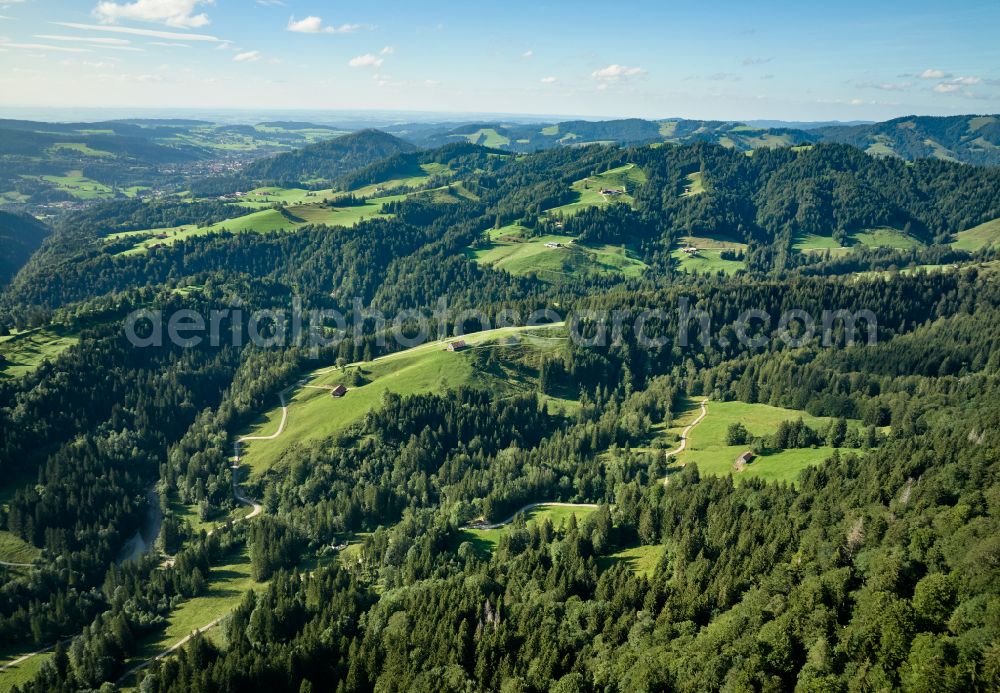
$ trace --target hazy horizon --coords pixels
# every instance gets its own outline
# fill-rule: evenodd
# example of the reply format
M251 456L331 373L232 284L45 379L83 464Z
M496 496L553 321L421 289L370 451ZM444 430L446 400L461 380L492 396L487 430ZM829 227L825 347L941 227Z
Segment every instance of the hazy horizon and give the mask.
M1000 23L1000 4L978 0L959 0L946 9L927 1L868 3L853 0L825 7L782 1L763 9L725 0L708 14L698 7L641 2L617 11L601 3L541 4L514 1L497 10L475 7L456 13L453 4L438 1L337 7L311 0L176 0L96 1L7 0L0 3L0 77L6 107L51 108L305 110L397 111L426 113L567 114L590 119L676 117L707 120L874 121L913 114L940 115L1000 111L1000 55L994 34Z

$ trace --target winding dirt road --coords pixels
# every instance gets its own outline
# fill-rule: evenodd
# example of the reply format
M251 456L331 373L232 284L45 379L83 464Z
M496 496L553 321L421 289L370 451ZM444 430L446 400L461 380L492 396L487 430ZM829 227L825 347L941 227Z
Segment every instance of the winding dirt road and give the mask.
M706 399L700 402L701 411L699 415L693 422L683 429L680 435L681 439L679 445L675 449L671 450L666 453L668 457L675 456L686 449L688 438L690 431L702 421L707 414L707 409L706 405L708 400ZM664 485L669 484L669 474L664 479Z
M239 489L238 474L240 467L240 444L248 441L265 440L272 440L278 438L284 431L288 416L288 404L286 396L295 385L279 392L278 396L281 404L282 413L278 428L275 432L267 436L243 436L236 439L234 443L234 455L231 467L232 473L232 488L234 498L241 503L252 507L252 511L238 521L250 519L260 514L263 509L261 504L243 494Z

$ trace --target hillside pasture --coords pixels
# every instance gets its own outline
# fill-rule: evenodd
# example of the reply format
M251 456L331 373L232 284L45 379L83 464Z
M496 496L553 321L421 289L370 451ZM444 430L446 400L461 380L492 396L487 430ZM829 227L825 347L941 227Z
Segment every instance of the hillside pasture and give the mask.
M975 251L995 245L1000 244L1000 218L985 223L955 234L955 237L951 244L955 248L961 250Z
M615 203L634 204L634 199L630 192L647 180L645 172L634 164L629 164L573 182L571 189L576 195L576 199L572 202L546 210L549 217L570 217L583 209ZM624 190L626 194L614 195L601 195L601 189Z
M515 240L526 230L521 227L507 227L489 232L494 239L488 248L469 249L469 256L479 263L517 275L534 274L546 281L559 281L567 277L597 274L608 275L639 276L647 267L628 247L599 244L587 244L576 242L573 237L564 235L545 235L524 240ZM559 243L561 247L549 247L546 243Z
M494 373L476 370L472 365L476 349L500 349L515 357L527 349L536 350L557 348L561 343L562 332L560 326L500 328L467 335L463 338L470 347L467 351L454 353L446 351L448 340L432 342L368 362L350 365L343 369L327 367L313 372L289 393L286 426L282 433L274 439L248 441L241 446L243 462L256 476L280 463L285 451L296 446L327 439L343 431L380 406L387 392L403 396L427 393L442 393L461 386L488 388L499 396L536 389L536 373L526 372L513 363ZM282 416L281 407L275 406L242 431L239 435L270 436L278 430ZM340 383L349 389L341 399L332 397L329 390ZM354 374L358 367L365 384L354 385ZM517 337L517 344L506 344L504 339Z
M596 508L587 506L542 505L531 509L524 513L526 524L531 525L549 520L555 529L568 525L571 516L575 516L578 523L582 523L587 517L595 512ZM494 529L462 529L461 534L462 540L471 542L481 554L492 553L502 536L508 532L511 525L510 524Z
M737 402L711 402L707 404L708 415L690 432L687 449L675 456L678 464L696 463L701 473L723 476L732 473L738 479L749 475L769 480L794 482L804 468L821 462L833 454L834 449L826 446L800 449L790 449L760 456L738 473L733 470L735 459L749 447L745 445L728 446L726 438L730 424L741 423L756 437L773 434L781 422L802 419L805 424L822 433L832 420L828 417L815 417L803 411L780 408L764 404ZM849 428L858 427L859 421L848 421Z
M79 341L78 335L59 329L51 328L39 328L15 333L0 338L0 377L18 377L34 370L46 359L52 359Z

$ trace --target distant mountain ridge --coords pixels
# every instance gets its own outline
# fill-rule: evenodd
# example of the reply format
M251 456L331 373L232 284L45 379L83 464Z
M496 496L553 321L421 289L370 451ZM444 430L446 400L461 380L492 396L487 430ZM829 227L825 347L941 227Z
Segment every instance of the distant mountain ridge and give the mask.
M509 151L526 152L555 147L602 143L637 145L661 142L680 144L710 142L741 151L749 151L757 148L808 145L825 142L850 144L877 156L896 156L904 159L933 158L982 165L1000 165L1000 115L963 115L942 117L910 116L879 123L843 124L812 124L808 127L765 127L734 121L712 121L677 119L657 120L629 119L602 121L578 120L547 124L542 123L529 125L479 122L435 127L405 125L389 127L385 130L424 147L434 147L457 141L464 141Z

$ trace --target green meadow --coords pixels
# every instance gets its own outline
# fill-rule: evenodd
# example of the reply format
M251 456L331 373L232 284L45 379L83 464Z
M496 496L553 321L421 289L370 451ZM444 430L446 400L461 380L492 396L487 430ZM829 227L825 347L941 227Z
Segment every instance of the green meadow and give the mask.
M52 657L52 651L35 655L16 665L0 670L0 691L10 691L16 686L21 686L31 681L40 671L44 663ZM1 666L35 650L20 650L11 650L0 653L0 666Z
M736 459L748 446L730 446L725 443L728 427L734 423L741 423L755 436L771 435L782 421L792 421L802 418L805 424L822 432L832 419L825 417L816 417L802 411L781 408L763 404L750 404L742 402L711 402L707 403L708 415L690 432L687 449L675 456L678 464L697 463L700 473L724 476L733 473L737 479L742 476L754 476L773 481L794 482L804 468L820 463L835 452L831 447L791 449L760 456L739 473L734 473L733 466ZM858 421L849 421L849 427L857 427Z
M46 359L52 359L79 341L77 335L54 328L36 328L0 338L0 377L17 377L33 371Z
M662 545L639 545L620 550L608 555L598 557L598 564L601 569L605 570L619 563L623 563L635 574L651 577L664 554L666 547Z
M705 192L702 176L702 172L698 171L687 175L686 178L689 182L685 187L682 196L687 197L695 196Z
M745 267L745 261L735 260L726 260L721 257L722 249L711 248L701 249L694 255L686 253L679 247L671 251L671 257L676 260L681 271L689 273L703 273L707 272L712 273L722 272L726 274L733 274Z
M530 525L547 520L557 529L570 521L570 517L575 515L578 523L582 523L584 519L596 511L596 508L587 506L571 506L541 505L524 513L526 523ZM509 524L499 528L486 530L466 529L461 532L463 540L471 542L481 553L492 553L500 539L509 529Z
M466 351L453 353L445 349L447 341L433 342L371 361L340 368L330 367L314 371L289 393L286 425L282 433L274 439L247 441L241 445L242 463L250 467L252 475L259 475L280 463L285 452L297 446L327 439L362 419L364 415L380 406L386 393L394 393L402 396L446 391L460 386L487 387L497 393L515 393L536 388L535 373L521 370L514 363L497 372L481 371L473 367L474 353L479 349L498 349L507 351L514 359L526 349L551 349L561 344L561 329L557 326L539 328L501 328L463 336L470 348ZM281 406L275 406L242 431L239 436L269 436L278 431L282 415ZM331 397L330 388L343 383L349 390L342 398ZM354 386L354 371L359 368L365 384ZM518 343L506 344L507 340L515 337Z
M614 203L635 203L631 193L636 187L646 182L647 178L645 172L634 164L628 164L572 183L571 188L577 195L577 199L573 202L546 210L550 217L564 217L571 216L584 209ZM601 189L626 190L625 194L614 196L605 196L600 193Z
M955 239L951 245L957 249L975 251L1000 243L1000 218L988 222L955 234Z
M107 198L113 198L115 194L112 188L93 180L84 177L81 170L67 171L64 176L56 176L50 175L40 176L41 180L54 184L59 189L81 200L89 200Z
M36 559L41 553L40 549L24 541L19 537L8 531L4 530L0 530L0 561L15 563L30 563Z
M591 274L617 274L627 276L638 276L648 267L627 247L598 244L586 244L575 242L572 236L562 235L547 235L517 240L524 228L513 225L489 232L493 240L489 248L470 249L469 254L480 264L503 270L516 275L525 275L533 273L546 280L558 280L563 277ZM548 247L545 243L560 243L562 247Z
M289 205L282 210L268 208L242 216L201 227L190 225L161 229L124 232L108 236L112 240L134 236L140 238L132 248L126 250L123 254L141 253L155 246L169 245L181 240L224 232L276 233L294 231L307 225L353 226L367 219L383 216L382 208L386 203L403 199L403 196L388 196L366 201L364 205L337 207L335 201L328 206L318 203Z

